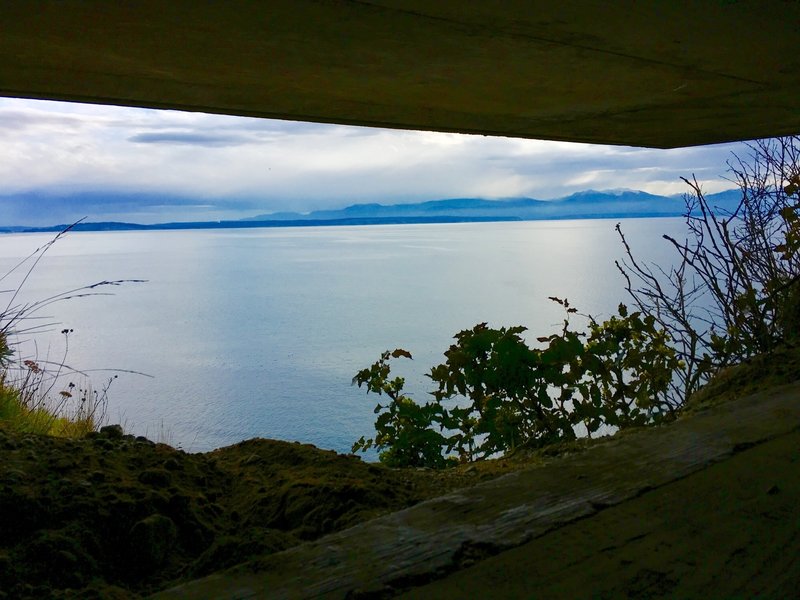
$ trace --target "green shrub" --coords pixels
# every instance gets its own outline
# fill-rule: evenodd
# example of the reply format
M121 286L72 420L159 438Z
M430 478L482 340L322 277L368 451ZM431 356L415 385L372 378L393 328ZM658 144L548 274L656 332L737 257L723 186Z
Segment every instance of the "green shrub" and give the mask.
M376 447L381 461L393 466L422 466L438 468L458 462L468 462L508 452L520 446L536 447L577 438L576 429L590 437L603 427L623 428L654 423L674 415L675 409L666 394L678 360L665 332L656 328L654 319L620 305L618 315L600 324L590 319L589 333L571 330L568 316L576 312L565 299L552 298L568 312L561 333L537 339L545 346L533 349L523 340L524 327L492 329L485 322L455 335L456 342L445 353L445 362L432 368L427 376L434 382L433 400L421 406L403 393L404 378L391 376L390 359L411 358L410 352L400 349L384 352L376 363L355 375L354 384L366 385L367 391L387 396L388 403L376 405L375 439L361 438L353 447L354 452Z
M362 436L353 446L352 452L365 451L372 447L382 450L380 460L389 466L396 467L415 466L443 467L447 461L442 455L441 448L446 442L445 437L434 429L434 425L442 420L441 407L430 403L420 406L402 392L404 385L404 379L400 377L390 378L389 359L402 357L412 359L411 353L401 349L383 352L379 360L370 367L361 371L354 377L353 382L359 385L366 385L368 392L387 396L388 402L384 405L379 403L374 410L378 415L375 426L377 433L374 439L366 439Z
M742 196L735 210L726 213L709 203L696 179L684 179L691 191L686 197L686 239L663 236L679 254L677 264L669 268L638 262L618 224L617 228L627 256L617 264L636 309L633 313L620 304L618 314L599 324L591 316L587 333L571 330L568 317L576 312L564 299L552 298L568 312L561 333L538 338L543 347L530 348L522 337L525 327L491 329L484 323L458 333L440 365L433 367L428 375L435 385L432 401L421 406L402 393L404 379L390 379L390 358L411 357L404 349L384 353L378 362L357 374L353 383L366 384L368 392L388 395L389 403L377 405L376 438L356 442L353 451L377 447L381 459L396 466L442 466L457 461L472 461L507 452L521 445L538 446L595 434L604 427L621 428L652 424L672 417L711 376L730 365L796 347L800 336L800 136L754 141L750 162L736 158L729 168Z

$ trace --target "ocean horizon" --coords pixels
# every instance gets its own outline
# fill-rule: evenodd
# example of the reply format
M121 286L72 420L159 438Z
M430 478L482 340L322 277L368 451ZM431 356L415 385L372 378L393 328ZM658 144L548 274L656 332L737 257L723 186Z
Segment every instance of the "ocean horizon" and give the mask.
M40 316L53 324L49 332L21 337L20 353L54 362L64 355L62 328L72 328L65 363L90 375L95 389L117 374L109 390L108 420L136 433L192 451L205 451L255 436L298 441L346 453L361 435L372 435L376 397L350 384L356 371L374 362L383 350L403 347L415 356L397 369L407 379L406 390L423 403L430 386L424 374L441 360L455 333L484 321L496 326L528 326L531 341L558 330L565 314L548 296L567 298L582 313L608 317L627 297L613 260L624 256L612 219L580 220L213 230L72 232L56 243L34 270L16 301L31 302L100 281L147 280L95 290L114 295L94 295L51 304ZM662 234L680 235L685 226L681 218L625 219L621 224L638 258L666 265L674 258ZM0 236L0 272L6 273L17 261L53 237L47 233L25 233Z

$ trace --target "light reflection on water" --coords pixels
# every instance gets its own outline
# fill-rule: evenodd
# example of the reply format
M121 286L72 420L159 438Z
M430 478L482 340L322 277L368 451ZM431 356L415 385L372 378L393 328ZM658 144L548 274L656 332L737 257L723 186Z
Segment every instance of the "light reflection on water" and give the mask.
M45 313L73 330L67 363L79 369L116 368L146 372L154 378L123 374L111 387L110 420L152 438L163 437L189 451L203 451L255 436L297 440L346 452L356 438L373 432L375 398L349 384L356 371L374 362L382 350L401 346L416 357L401 373L407 377L406 389L423 402L429 387L423 373L440 361L455 332L486 320L493 326L523 324L531 330L530 339L556 331L564 315L548 296L566 297L583 312L608 316L626 296L613 261L623 253L611 220L562 221L233 230L71 233L52 248L25 286L23 299L35 300L101 280L146 279L146 284L130 284L112 290L114 295L77 299L51 306ZM660 234L682 232L681 219L629 219L622 226L638 256L667 264L673 257ZM46 234L0 235L0 273L52 236ZM56 355L62 339L55 333L38 339L39 351L50 346Z

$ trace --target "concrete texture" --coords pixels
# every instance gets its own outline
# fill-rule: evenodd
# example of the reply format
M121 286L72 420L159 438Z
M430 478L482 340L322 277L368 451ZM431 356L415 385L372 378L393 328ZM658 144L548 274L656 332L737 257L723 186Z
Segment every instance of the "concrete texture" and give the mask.
M496 598L657 596L720 597L774 592L779 595L800 585L800 564L797 558L800 535L800 450L800 382L710 408L665 427L629 433L575 455L556 458L548 465L514 473L374 520L339 533L155 595L155 599L190 598L383 598L405 593L410 598L488 597Z
M796 430L743 451L728 459L666 486L559 529L522 546L486 560L442 580L413 589L400 597L405 599L436 600L475 598L509 599L602 598L795 598L800 585L800 453L800 433Z
M261 3L238 0L215 2L137 0L132 2L33 0L0 3L0 95L179 109L302 120L659 147L681 146L800 133L800 29L800 4L775 0L759 2L634 2L510 0L501 3L406 0L276 0Z

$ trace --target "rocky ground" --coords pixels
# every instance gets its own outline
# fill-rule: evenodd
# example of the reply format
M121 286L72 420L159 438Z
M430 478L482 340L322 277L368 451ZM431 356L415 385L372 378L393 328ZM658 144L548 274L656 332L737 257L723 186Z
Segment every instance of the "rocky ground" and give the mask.
M512 470L537 459L495 461L439 472L427 470L395 470L303 444L261 439L250 440L205 454L189 454L166 445L124 434L118 426L110 426L87 438L74 440L14 433L0 427L0 598L136 598L182 580L190 579L333 532L371 518Z
M257 439L202 454L189 454L166 445L123 434L119 426L110 426L83 439L63 439L10 432L0 424L0 598L87 598L132 599L217 571L254 557L267 555L471 484L547 461L548 455L578 451L588 444L578 443L438 472L427 470L395 470L303 444ZM690 410L734 398L758 388L800 379L800 354L796 352L756 362L720 375L714 388L699 397Z

